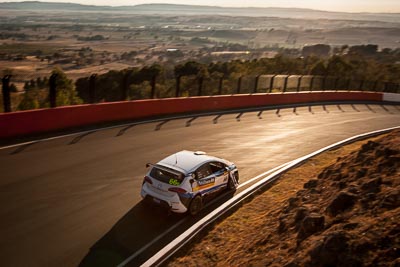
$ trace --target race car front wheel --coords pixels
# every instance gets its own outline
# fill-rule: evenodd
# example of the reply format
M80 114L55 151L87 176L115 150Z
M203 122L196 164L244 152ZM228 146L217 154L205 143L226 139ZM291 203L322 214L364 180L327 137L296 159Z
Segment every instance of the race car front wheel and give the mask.
M237 186L238 186L238 182L239 176L238 172L236 172L230 176L228 182L228 189L231 190L236 190Z
M202 199L200 195L197 195L191 202L190 206L189 207L189 213L193 216L199 213L203 207L203 203Z

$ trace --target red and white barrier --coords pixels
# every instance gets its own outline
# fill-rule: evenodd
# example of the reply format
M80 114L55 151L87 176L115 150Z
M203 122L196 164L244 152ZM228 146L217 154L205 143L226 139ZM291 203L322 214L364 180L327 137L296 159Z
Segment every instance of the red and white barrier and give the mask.
M383 93L383 101L394 102L400 102L400 94L390 93Z
M41 133L70 128L115 121L132 120L177 114L193 113L197 112L216 111L274 105L337 101L400 101L400 95L396 94L387 94L371 92L338 92L328 91L326 92L310 92L288 93L260 94L250 94L194 97L182 98L154 99L81 105L7 113L0 114L0 138L7 138Z

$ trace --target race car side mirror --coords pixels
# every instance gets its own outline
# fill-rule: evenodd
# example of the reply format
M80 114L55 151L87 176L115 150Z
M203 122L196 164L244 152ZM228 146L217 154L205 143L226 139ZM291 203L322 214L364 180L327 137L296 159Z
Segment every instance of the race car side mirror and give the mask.
M146 163L146 168L150 167L150 163Z

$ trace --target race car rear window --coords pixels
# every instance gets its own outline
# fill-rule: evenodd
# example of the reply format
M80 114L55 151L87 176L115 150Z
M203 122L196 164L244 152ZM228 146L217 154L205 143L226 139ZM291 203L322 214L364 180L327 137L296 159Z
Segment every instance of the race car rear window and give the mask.
M155 167L153 167L150 173L150 176L153 178L165 183L173 185L178 185L182 182L184 177L183 175L179 175L175 173L170 172L166 170Z

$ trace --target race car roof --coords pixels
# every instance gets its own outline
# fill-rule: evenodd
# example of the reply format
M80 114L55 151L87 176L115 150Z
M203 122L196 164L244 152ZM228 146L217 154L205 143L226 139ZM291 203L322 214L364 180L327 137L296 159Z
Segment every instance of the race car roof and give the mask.
M203 152L196 152L184 150L179 152L178 152L169 156L165 158L156 164L177 170L186 174L194 171L198 167L204 163L215 160L216 161L222 161L221 159L207 155Z

